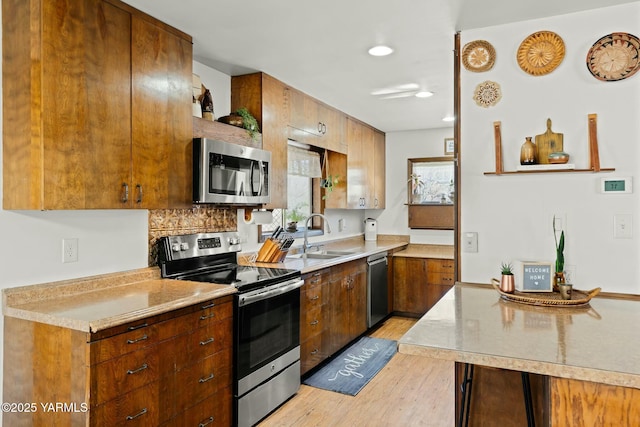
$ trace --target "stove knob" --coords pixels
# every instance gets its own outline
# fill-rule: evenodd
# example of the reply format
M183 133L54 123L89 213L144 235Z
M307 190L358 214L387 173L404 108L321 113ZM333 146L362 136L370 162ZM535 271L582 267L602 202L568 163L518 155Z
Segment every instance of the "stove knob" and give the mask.
M189 244L185 242L181 243L180 244L180 249L181 251L185 251L189 249Z
M178 243L173 243L171 246L172 251L175 252L179 252L180 250L180 244Z
M231 246L240 244L240 239L237 237L231 237L233 238L229 238L229 245L231 245Z

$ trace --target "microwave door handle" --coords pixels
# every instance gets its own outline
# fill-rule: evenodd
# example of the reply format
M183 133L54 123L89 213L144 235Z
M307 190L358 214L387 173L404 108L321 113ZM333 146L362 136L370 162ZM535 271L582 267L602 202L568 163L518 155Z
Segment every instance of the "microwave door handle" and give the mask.
M262 161L258 161L259 173L259 188L257 194L259 196L261 196L263 192L263 186L265 178L264 173L264 165Z

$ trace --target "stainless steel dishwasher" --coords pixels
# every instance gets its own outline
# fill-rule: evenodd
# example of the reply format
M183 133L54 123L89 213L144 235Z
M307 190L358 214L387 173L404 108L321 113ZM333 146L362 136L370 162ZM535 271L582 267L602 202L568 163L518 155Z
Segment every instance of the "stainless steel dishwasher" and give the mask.
M367 271L367 324L369 328L375 325L383 319L389 314L388 305L388 290L387 269L388 265L387 252L381 252L368 257L367 262L368 266Z

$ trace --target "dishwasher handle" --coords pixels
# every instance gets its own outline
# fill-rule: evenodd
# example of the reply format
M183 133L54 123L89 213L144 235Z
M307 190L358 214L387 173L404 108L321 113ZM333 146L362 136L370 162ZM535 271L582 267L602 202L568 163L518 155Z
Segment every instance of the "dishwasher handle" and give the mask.
M388 259L387 254L388 253L384 252L379 254L373 255L367 258L367 263L369 266L376 265L380 263L384 262L388 264Z

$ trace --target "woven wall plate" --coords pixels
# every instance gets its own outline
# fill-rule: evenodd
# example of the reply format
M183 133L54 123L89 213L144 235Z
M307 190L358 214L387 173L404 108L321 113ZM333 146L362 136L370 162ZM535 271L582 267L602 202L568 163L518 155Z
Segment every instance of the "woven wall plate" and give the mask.
M494 47L488 42L484 40L477 40L468 43L463 47L462 54L462 62L464 67L468 70L474 72L482 72L490 70L493 66L495 62L496 55Z
M616 81L625 79L635 74L640 68L639 53L640 55L640 40L634 35L627 33L612 33L601 38L593 44L587 55L586 61L587 67L593 76L597 79L603 81Z
M518 49L517 54L517 61L521 69L530 75L539 76L547 74L551 72L560 65L565 55L565 46L563 40L556 33L549 31L540 31L532 34L523 40Z
M476 86L473 98L478 106L486 108L496 105L500 100L502 96L501 91L500 85L498 83L490 81L484 81Z

